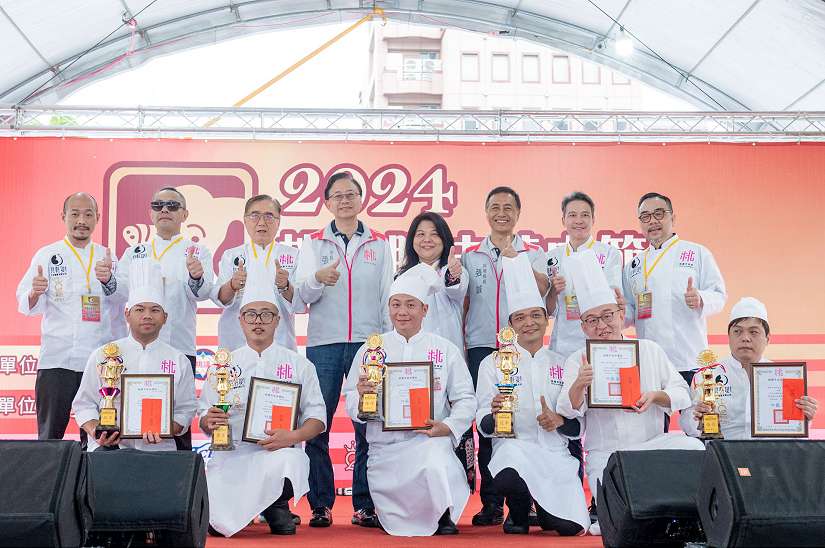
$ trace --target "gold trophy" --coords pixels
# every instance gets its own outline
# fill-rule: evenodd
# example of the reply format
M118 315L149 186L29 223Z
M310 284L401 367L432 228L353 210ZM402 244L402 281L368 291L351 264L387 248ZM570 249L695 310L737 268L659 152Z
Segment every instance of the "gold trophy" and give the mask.
M715 381L715 367L717 364L717 356L712 350L708 349L701 352L698 357L697 362L701 368L700 370L702 378L700 385L701 395L700 401L710 407L710 411L702 415L700 426L700 438L703 440L716 439L723 439L723 435L720 427L720 416L717 410L718 402L718 387L722 384Z
M381 420L381 414L378 408L378 404L380 387L386 371L384 363L386 359L386 354L382 347L383 342L382 337L378 334L371 334L366 341L367 349L364 354L361 368L361 372L367 376L367 381L372 384L374 388L374 392L365 393L360 396L358 411L358 419L364 421L377 421Z
M514 392L516 386L512 381L512 376L518 372L518 364L520 355L515 346L517 339L517 333L509 326L502 329L498 334L499 349L493 355L496 367L503 375L502 382L496 384L499 393L505 396L499 410L494 415L495 428L493 436L499 438L515 438L514 423L514 414L517 401L517 397Z
M120 431L117 415L117 410L114 405L114 398L120 394L120 378L124 368L123 360L118 345L112 342L103 346L104 361L97 365L98 374L103 383L98 393L104 398L100 410L99 422L95 429L97 438L103 433L108 436Z
M228 414L232 404L225 398L232 389L233 384L237 379L237 375L231 370L230 363L231 353L226 348L220 348L215 352L213 370L209 375L209 380L211 385L219 395L219 400L213 406ZM236 449L233 442L231 425L227 424L215 426L212 432L211 443L211 451L230 451Z

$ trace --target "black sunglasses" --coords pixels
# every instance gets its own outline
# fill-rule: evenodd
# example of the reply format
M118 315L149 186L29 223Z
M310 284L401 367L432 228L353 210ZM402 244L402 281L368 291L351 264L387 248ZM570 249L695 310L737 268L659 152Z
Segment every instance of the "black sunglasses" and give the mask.
M154 211L159 212L166 208L171 212L175 212L182 208L182 204L178 201L171 200L167 201L160 200L158 201L152 201L150 204L151 209Z

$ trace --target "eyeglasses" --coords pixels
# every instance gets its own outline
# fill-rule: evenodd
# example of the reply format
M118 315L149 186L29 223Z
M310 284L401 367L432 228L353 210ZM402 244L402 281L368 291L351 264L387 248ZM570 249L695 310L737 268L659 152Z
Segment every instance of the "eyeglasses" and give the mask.
M330 196L329 200L339 203L342 201L346 201L350 202L355 200L357 196L360 197L360 194L353 192L348 192L346 193L341 193Z
M181 202L172 200L168 201L159 200L157 201L152 201L150 204L151 209L156 212L160 212L165 208L170 212L175 212L182 208Z
M244 216L249 220L256 224L262 219L264 220L266 224L274 224L276 220L280 220L280 218L271 213L260 213L254 212Z
M271 324L274 320L277 314L271 311L264 311L259 313L252 310L250 310L243 313L242 317L246 324L254 324L259 318L262 324Z
M619 310L615 310L611 311L608 311L599 316L590 316L581 319L582 323L591 328L598 326L600 320L604 322L607 326L613 320L615 315Z
M657 220L662 220L665 216L666 213L671 213L672 211L659 208L650 213L646 212L641 214L638 218L640 222L645 223L650 223L651 217Z

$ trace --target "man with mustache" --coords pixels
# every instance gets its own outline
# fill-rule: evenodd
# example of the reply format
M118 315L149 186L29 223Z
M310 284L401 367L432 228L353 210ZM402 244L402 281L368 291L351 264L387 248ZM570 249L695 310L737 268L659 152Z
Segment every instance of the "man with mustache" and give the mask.
M160 340L183 352L189 360L194 374L196 361L196 323L197 303L208 299L213 285L212 255L208 248L181 235L181 227L189 214L184 196L175 188L167 187L157 191L151 200L149 215L156 229L156 235L149 241L127 249L121 257L122 268L117 273L117 291L128 295L130 290L129 265L134 261L154 261L160 264L168 319L160 333ZM191 431L187 429L183 437L175 439L179 449L191 449Z
M651 192L640 197L637 212L641 230L650 245L625 267L623 284L627 309L627 325L635 325L638 337L657 342L687 383L691 382L699 353L707 348L707 318L723 309L727 297L724 280L711 252L703 246L680 238L673 230L676 218L671 200L662 194ZM680 424L683 430L693 435L697 434L692 416L680 416Z
M93 349L126 333L122 310L125 300L122 295L116 294L113 274L115 267L110 250L92 241L92 235L100 217L96 200L89 194L80 191L64 199L62 218L66 227L65 238L37 250L16 291L19 312L27 316L41 315L41 347L35 389L38 439L62 439L69 421L72 400L80 385L86 361ZM86 446L86 432L80 429L81 444Z

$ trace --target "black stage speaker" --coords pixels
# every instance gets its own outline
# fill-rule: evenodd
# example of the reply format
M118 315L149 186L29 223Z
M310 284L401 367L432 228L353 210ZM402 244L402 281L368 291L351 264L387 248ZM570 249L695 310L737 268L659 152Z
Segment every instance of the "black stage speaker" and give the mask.
M91 542L96 545L124 545L139 546L149 543L160 546L199 547L205 545L209 518L207 487L203 458L194 452L180 451L147 452L128 449L111 451L95 451L89 455L89 474L93 479L95 507L91 533Z
M825 546L825 441L803 440L714 440L709 444L705 456L697 502L700 517L710 546Z
M54 440L50 441L0 441L0 546L71 546L76 547L84 544L91 522L92 508L87 481L87 462L78 442Z
M702 542L704 539L695 502L703 460L704 452L687 450L652 450L648 451L619 451L610 456L599 489L597 512L604 546L613 547L654 546L682 546L687 542Z

